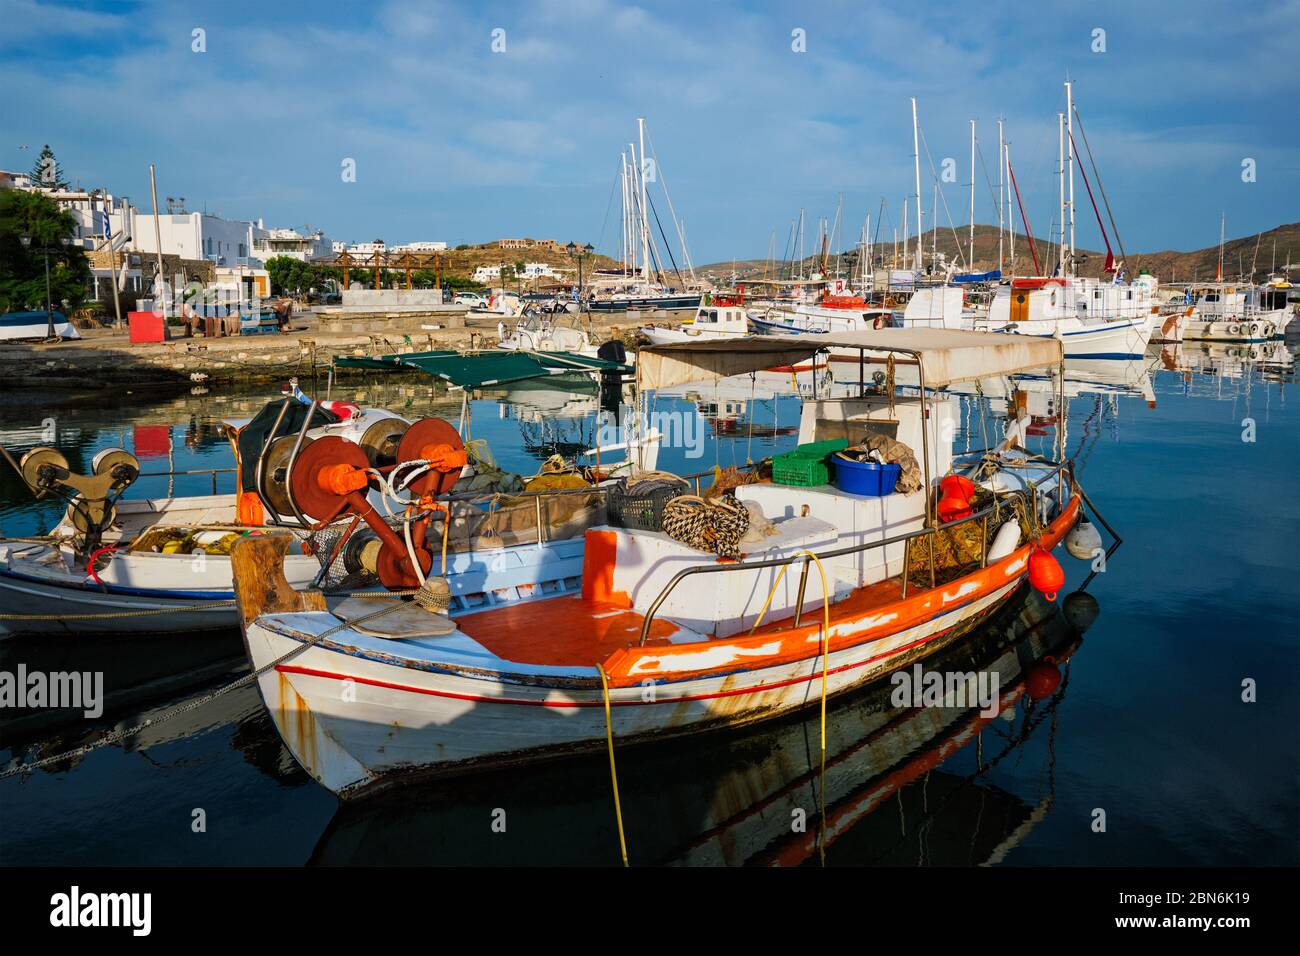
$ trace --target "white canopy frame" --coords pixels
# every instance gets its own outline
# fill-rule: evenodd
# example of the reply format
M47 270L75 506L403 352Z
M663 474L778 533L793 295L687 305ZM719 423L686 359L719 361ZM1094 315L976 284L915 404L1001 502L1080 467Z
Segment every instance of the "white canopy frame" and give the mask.
M927 423L933 420L926 405L927 393L959 382L974 381L1056 366L1057 372L1057 415L1064 416L1064 349L1060 338L972 331L922 328L916 329L887 329L799 336L757 336L738 339L693 341L648 347L639 351L636 364L638 405L647 391L685 383L751 373L776 366L793 366L808 360L824 349L858 350L860 396L865 393L865 367L868 351L908 357L904 364L916 366L922 418L922 453L927 501L927 524L933 525L935 516L930 504L929 437ZM1057 423L1057 460L1064 456L1064 422Z

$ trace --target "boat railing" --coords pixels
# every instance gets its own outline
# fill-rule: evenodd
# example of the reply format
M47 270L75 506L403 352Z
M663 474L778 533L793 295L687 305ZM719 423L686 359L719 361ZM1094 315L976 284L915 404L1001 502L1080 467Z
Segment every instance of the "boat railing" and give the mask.
M882 539L816 553L815 558L821 561L862 553L900 543L904 544L901 578L901 597L907 598L911 554L914 543L927 538L928 568L931 590L936 586L935 539L938 533L976 521L981 522L981 568L988 567L989 533L988 523L991 517L1007 511L1006 499L1019 499L1036 519L1039 514L1039 482L1027 488L1010 492L986 507L965 517ZM702 565L686 568L676 573L660 592L643 618L638 646L645 646L652 622L664 602L682 580L697 574L718 574L784 567L803 562L794 613L794 626L798 627L801 622L811 557L803 553L781 558ZM1074 487L1072 468L1066 463L1050 463L1059 488L1063 477L1069 475L1069 487L1073 493ZM1059 503L1064 505L1066 499L1058 498ZM822 599L829 601L829 594Z
M225 468L193 469L150 472L140 472L138 477L142 478L151 477L159 477L174 478L178 476L193 475L210 475L212 484L212 494L217 495L217 475L228 473L235 473L239 470L233 467Z

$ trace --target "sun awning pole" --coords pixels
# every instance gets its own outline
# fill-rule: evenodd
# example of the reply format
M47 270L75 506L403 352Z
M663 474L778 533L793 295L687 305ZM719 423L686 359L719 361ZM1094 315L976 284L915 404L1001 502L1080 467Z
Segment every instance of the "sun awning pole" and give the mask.
M931 498L931 471L930 467L928 426L929 418L926 402L926 391L924 369L921 353L917 350L898 349L898 351L913 355L916 358L921 411L921 429L923 450L924 489L926 509L926 522L927 526L933 527L933 516Z

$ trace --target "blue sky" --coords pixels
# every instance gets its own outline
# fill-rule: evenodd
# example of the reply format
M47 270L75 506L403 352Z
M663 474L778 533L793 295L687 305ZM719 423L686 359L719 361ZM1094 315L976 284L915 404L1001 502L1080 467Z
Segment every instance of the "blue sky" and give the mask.
M68 177L147 203L149 161L158 165L159 192L234 218L264 218L268 226L321 227L334 239L471 242L514 236L587 241L613 252L618 208L606 214L622 147L636 135L636 116L646 116L659 164L697 262L764 256L774 229L778 256L800 206L810 221L833 216L843 193L849 243L885 198L893 220L912 185L910 96L918 97L922 129L935 163L955 157L958 182L944 187L955 223L968 221L969 120L975 117L985 161L994 169L997 116L1003 116L1031 223L1041 236L1056 215L1056 112L1065 108L1062 81L1068 74L1122 234L1129 249L1196 249L1216 242L1221 209L1231 238L1300 219L1300 135L1296 119L1300 0L1277 2L1026 3L619 3L612 0L539 0L530 3L318 2L301 6L249 2L82 4L0 0L1 168L29 170L42 143L51 143ZM1101 245L1080 181L1078 244ZM978 171L976 219L996 222L992 195ZM341 180L343 159L356 159L356 183ZM191 51L194 29L206 30L206 53ZM1256 182L1243 183L1241 162L1255 159ZM505 30L505 53L490 50L494 29ZM791 50L795 29L805 31L806 53ZM1105 30L1105 52L1091 52L1097 28ZM923 194L931 174L923 155Z

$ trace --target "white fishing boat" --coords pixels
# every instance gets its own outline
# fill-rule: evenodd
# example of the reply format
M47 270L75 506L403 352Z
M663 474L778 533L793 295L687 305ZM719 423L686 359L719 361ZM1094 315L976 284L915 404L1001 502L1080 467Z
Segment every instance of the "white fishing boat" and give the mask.
M693 318L679 326L652 324L640 327L639 332L653 345L662 345L677 342L684 342L700 339L723 339L740 338L750 334L747 314L742 304L731 305L703 304L698 307Z
M513 328L509 330L502 326L503 334L495 347L508 351L543 352L564 352L595 358L599 347L593 340L588 321L579 316L565 313L554 314L533 312L525 314L519 318Z
M1283 333L1290 319L1286 290L1273 287L1231 283L1217 283L1188 290L1195 295L1195 304L1181 325L1181 341L1228 342L1264 342Z
M1057 340L932 330L889 330L828 336L828 344L891 357L924 386L913 395L863 387L854 395L805 401L800 442L895 440L907 449L910 493L865 494L834 485L741 484L730 501L698 511L713 536L673 519L664 530L593 528L585 536L581 595L549 596L483 611L446 610L441 581L427 577L416 599L376 614L374 603L329 609L318 593L293 589L277 570L287 542L273 536L244 539L233 552L245 642L268 711L293 755L316 780L343 797L352 797L425 775L460 773L639 742L671 738L778 716L849 690L955 640L1009 596L1028 574L1039 588L1054 593L1063 578L1049 553L1080 515L1082 494L1067 464L1021 459L1024 419L1010 420L1002 444L965 462L953 456L958 398L934 391L955 383L1061 365L1062 349ZM641 399L656 389L808 360L814 346L785 338L754 338L724 342L692 342L646 349L638 366ZM955 468L983 481L1027 466L1035 479L977 509L949 498L971 482L950 476ZM958 528L981 528L968 559L936 571L935 552ZM389 558L412 574L419 562L394 545ZM322 457L321 468L360 459L339 447L336 463ZM323 484L317 507L342 507ZM741 511L755 532L737 535ZM1033 523L1027 535L1014 513ZM688 499L677 510L700 508Z
M293 539L285 561L285 576L299 586L327 587L340 592L377 587L372 532L351 533L345 524L303 515L294 492L298 457L319 441L345 440L360 450L370 470L366 498L371 511L399 529L410 473L399 484L388 481L400 457L412 458L411 444L433 431L458 464L452 484L464 477L463 492L447 504L451 517L440 557L457 602L475 606L513 600L542 588L558 593L576 586L585 527L605 519L599 494L573 497L498 493L520 490L519 479L492 471L480 442L472 463L455 428L435 418L412 422L382 409L363 409L349 403L309 403L293 394L250 419L224 423L235 456L238 493L123 501L122 495L139 474L139 463L128 452L109 448L95 457L90 475L76 475L58 450L37 446L12 465L37 495L68 500L68 513L47 536L0 540L0 637L25 633L185 633L236 627L229 547L239 538L278 530ZM607 474L620 467L613 449L603 449Z
M991 303L987 320L976 324L976 329L1008 334L1059 338L1064 344L1066 357L1124 359L1142 357L1151 335L1151 316L1155 303L1151 295L1151 283L1141 281L1125 284L1075 276L1018 278L998 288Z
M48 314L44 311L25 311L0 314L0 341L44 340L51 337L57 339L74 340L82 338L78 328L60 312L56 311Z

